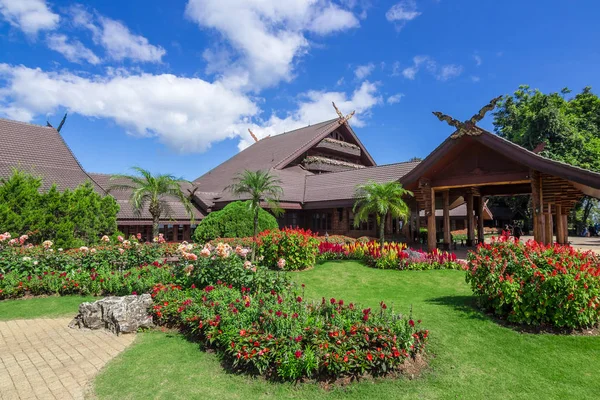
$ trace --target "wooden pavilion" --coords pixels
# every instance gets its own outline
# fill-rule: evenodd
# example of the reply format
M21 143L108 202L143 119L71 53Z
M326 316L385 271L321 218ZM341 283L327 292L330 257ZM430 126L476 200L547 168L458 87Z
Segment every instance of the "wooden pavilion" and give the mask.
M414 191L413 212L419 215L419 210L424 210L427 220L429 250L437 248L435 210L443 209L443 246L448 249L451 243L450 226L450 205L467 200L467 217L468 245L472 246L484 240L483 211L486 196L531 194L534 214L534 237L536 241L548 244L568 244L567 214L584 195L600 198L600 174L546 158L487 131L475 125L489 111L495 107L498 97L468 121L461 122L440 113L433 113L441 120L447 122L457 130L410 172L399 180L406 188ZM419 230L419 218L416 218L416 230ZM475 227L477 223L477 238L475 238Z

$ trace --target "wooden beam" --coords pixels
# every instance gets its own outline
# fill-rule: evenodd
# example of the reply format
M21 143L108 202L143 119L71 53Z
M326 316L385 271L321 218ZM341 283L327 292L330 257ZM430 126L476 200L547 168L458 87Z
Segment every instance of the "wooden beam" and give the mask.
M474 227L473 220L474 202L474 198L473 194L470 190L466 195L467 207L467 246L473 246L474 242Z
M429 192L431 200L430 208L427 210L428 236L428 250L431 251L435 250L437 247L436 229L435 216L435 191L432 187Z
M551 208L552 204L547 204L546 211L545 216L544 214L545 220L545 244L550 245L554 244L553 243L553 222Z
M563 238L564 244L569 244L568 222L568 217L566 211L565 213L560 215L561 221L562 219L563 231Z
M484 216L483 218L484 210L484 198L481 196L478 197L477 208L477 221L478 237L478 241L479 243L483 243L485 239L484 232Z
M420 238L420 226L421 228L420 219L420 209L418 201L416 203L415 209L416 207L416 223L415 227L417 238L417 242L420 243L421 243Z
M443 217L444 239L444 246L445 250L450 250L451 244L450 221L450 215L449 211L450 201L450 194L447 190L442 193L443 197Z
M539 172L531 170L530 174L531 178L531 186L533 214L534 230L534 239L536 242L543 243L544 241L543 219L542 214L543 209L542 196L541 180Z
M563 220L561 216L562 214L562 208L560 204L556 204L555 209L556 215L555 213L556 227L556 242L560 244L565 244L564 235L564 231Z

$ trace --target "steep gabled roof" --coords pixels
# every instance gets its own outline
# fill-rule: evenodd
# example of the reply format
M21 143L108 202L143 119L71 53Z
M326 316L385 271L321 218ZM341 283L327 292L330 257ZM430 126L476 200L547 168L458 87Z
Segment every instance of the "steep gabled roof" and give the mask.
M400 162L399 163L377 166L356 170L316 175L306 177L306 189L304 199L305 202L312 202L353 199L356 186L365 183L370 180L380 183L399 180L418 165L419 161Z
M219 199L210 199L215 203L226 201L232 201L236 199L223 190L231 184L235 176L243 170L267 170L280 177L283 182L284 195L282 201L303 202L304 178L313 174L296 166L291 167L288 165L332 132L341 127L347 130L348 135L353 138L360 147L365 160L368 164L377 165L348 124L340 125L337 119L333 119L282 134L262 139L232 157L195 180L199 192L222 193Z
M20 169L33 175L42 178L42 190L48 190L54 182L60 190L71 189L90 180L98 193L105 194L104 190L86 173L59 133L53 128L4 119L0 119L0 176L7 177L11 175L14 168Z
M401 183L406 185L414 183L442 158L463 140L473 140L504 155L513 160L534 170L562 178L575 183L582 192L594 197L600 198L600 173L590 171L542 156L526 149L499 136L485 130L481 129L481 135L471 136L466 135L456 139L449 137L433 151L415 168L401 179Z

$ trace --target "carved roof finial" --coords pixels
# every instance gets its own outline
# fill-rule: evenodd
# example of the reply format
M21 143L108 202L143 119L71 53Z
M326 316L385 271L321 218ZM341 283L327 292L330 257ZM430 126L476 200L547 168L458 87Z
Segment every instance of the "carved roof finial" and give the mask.
M248 130L248 131L253 139L254 139L255 142L258 142L259 140L256 136L249 127Z
M483 119L486 113L492 110L496 107L497 102L501 100L502 96L498 96L490 101L488 104L481 108L479 112L466 121L462 122L438 111L432 113L440 120L447 123L451 126L457 129L450 137L454 139L460 138L464 135L473 136L479 136L484 131L475 124Z
M353 111L349 114L345 116L344 115L337 107L333 101L332 104L339 118L338 119L339 124L341 125L345 123L354 116L355 112L355 110Z

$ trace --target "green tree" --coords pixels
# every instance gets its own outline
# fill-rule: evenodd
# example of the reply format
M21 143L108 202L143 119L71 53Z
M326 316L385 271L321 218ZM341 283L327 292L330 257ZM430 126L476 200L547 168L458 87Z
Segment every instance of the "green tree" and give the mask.
M600 99L588 86L572 98L566 98L572 92L566 88L557 93L545 94L538 90L534 90L524 84L512 95L507 95L498 104L498 108L494 115L494 127L497 134L527 149L531 150L543 148L540 154L546 157L600 173ZM585 198L575 207L582 210L580 225L586 223L594 203L589 198Z
M235 195L243 197L247 196L250 197L249 202L249 207L253 214L253 242L252 261L254 261L256 252L256 238L258 233L259 219L259 211L261 208L261 202L265 202L275 215L280 215L283 211L279 206L279 200L283 192L281 185L281 180L267 171L252 171L246 170L238 175L234 178L234 182L227 188Z
M110 180L120 180L124 183L112 184L108 191L121 190L131 191L130 200L134 211L139 215L147 207L153 221L153 237L158 237L159 233L159 223L162 216L170 217L172 210L168 202L175 199L181 202L187 214L193 219L193 207L189 198L185 195L181 189L180 184L188 181L166 174L153 175L149 171L139 167L131 168L138 173L134 175L117 174L112 176Z
M42 184L41 179L33 176L22 171L14 169L10 178L0 178L0 230L3 232L7 231L15 235L19 235L32 230L32 227L39 218L39 211L40 195L39 190Z
M394 218L407 218L410 212L410 209L403 199L404 196L412 196L413 193L403 188L401 184L395 181L383 183L378 183L374 181L369 181L365 184L357 185L354 196L355 200L353 211L355 215L354 223L355 227L359 226L361 222L367 221L370 214L374 214L379 228L379 235L382 247L384 243L385 222L389 214Z
M194 240L199 243L204 243L211 240L219 238L240 237L249 237L253 235L253 212L251 209L249 200L245 202L237 201L229 204L221 210L209 213L199 224L194 233ZM265 210L259 209L258 228L259 232L272 229L278 229L278 224L276 218L271 214Z

